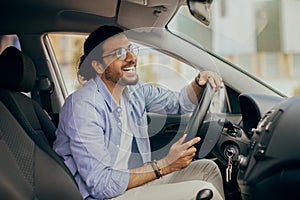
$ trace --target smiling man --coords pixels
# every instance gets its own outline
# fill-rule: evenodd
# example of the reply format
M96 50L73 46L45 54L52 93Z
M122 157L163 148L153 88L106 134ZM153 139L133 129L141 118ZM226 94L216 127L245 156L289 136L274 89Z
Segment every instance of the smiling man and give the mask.
M149 111L158 113L181 114L192 112L198 97L207 83L218 89L221 83L221 78L215 73L208 71L202 72L194 81L179 92L175 92L159 88L140 81L136 70L137 62L138 48L132 45L121 28L110 26L102 26L90 34L84 45L84 52L79 67L78 73L81 78L87 81L82 87L68 97L60 113L60 119L59 126L56 132L57 138L54 144L55 151L61 156L75 178L84 199L117 199L121 200L144 199L173 199L178 200L195 199L198 191L204 188L210 188L213 192L213 199L224 199L222 178L218 167L213 161L204 159L192 162L196 152L194 145L201 140L197 137L189 141L185 141L186 135L182 136L179 140L172 145L167 155L159 160L151 160L151 152L148 134L146 113Z

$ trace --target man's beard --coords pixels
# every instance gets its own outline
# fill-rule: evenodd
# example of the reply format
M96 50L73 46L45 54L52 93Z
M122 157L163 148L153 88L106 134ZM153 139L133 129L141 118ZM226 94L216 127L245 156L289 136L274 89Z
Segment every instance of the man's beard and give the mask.
M121 77L118 82L118 84L125 86L128 85L133 85L137 84L137 83L139 79L138 75L136 75L135 79L129 79L125 77Z
M108 68L104 71L103 75L105 78L105 79L114 83L117 84L124 86L129 85L135 85L139 80L139 78L137 74L133 77L129 77L123 76L119 73L114 72L109 68Z

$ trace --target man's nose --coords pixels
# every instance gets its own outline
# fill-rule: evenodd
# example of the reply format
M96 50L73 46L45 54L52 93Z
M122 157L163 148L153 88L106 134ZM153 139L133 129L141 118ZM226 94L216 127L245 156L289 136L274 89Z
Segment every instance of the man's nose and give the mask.
M132 52L131 52L127 50L126 59L124 60L133 60L134 59L135 61L136 57Z

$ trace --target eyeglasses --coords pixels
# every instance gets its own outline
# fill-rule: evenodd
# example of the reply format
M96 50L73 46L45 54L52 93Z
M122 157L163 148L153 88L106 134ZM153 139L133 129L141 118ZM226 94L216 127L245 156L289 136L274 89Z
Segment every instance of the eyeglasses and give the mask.
M124 60L127 56L127 51L128 51L136 56L138 55L139 51L139 47L133 45L129 45L127 49L125 48L118 48L112 51L114 51L114 52L110 54L103 56L101 57L103 58L111 56L114 56L119 59Z

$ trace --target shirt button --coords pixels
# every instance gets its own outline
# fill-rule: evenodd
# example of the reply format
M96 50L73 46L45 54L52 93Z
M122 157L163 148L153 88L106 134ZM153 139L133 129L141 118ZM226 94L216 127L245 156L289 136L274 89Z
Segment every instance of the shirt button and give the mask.
M119 107L117 110L118 114L119 113L121 112L121 108Z
M118 126L121 126L122 125L121 122L118 122Z

